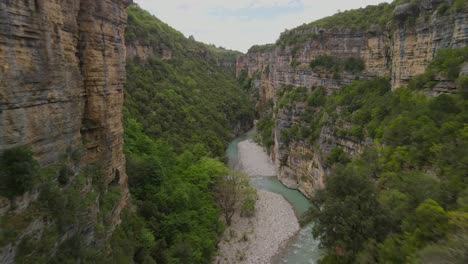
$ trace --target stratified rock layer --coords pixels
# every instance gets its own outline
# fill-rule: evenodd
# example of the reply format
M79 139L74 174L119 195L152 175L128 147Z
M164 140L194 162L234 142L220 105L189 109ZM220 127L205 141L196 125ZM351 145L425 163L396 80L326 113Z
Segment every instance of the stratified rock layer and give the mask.
M465 10L440 14L437 10L438 6L445 1L423 1L417 6L413 5L396 7L387 30L375 25L368 30L327 29L317 28L288 31L282 34L292 34L312 36L304 42L288 46L273 45L253 48L244 56L238 57L236 71L238 76L245 70L253 80L253 84L258 97L257 108L260 112L268 106L270 101L277 102L276 92L284 85L302 86L311 91L319 87L325 87L329 93L358 79L387 76L391 78L393 89L406 84L410 79L423 72L435 56L437 49L465 47L468 43L468 16ZM297 188L310 197L314 190L323 187L325 174L327 170L321 153L325 153L335 146L339 146L349 153L359 153L363 148L364 142L356 142L352 139L340 137L328 128L323 128L318 142L319 147L315 149L304 142L294 142L286 145L281 137L281 130L298 123L298 117L303 111L298 104L291 112L281 110L275 114L274 145L271 155L277 167L279 179L289 187ZM327 54L343 59L353 57L363 59L367 69L360 73L343 72L338 76L330 72L318 69L314 70L309 67L309 63L318 56ZM433 95L453 92L455 87L453 83L440 82Z
M0 151L18 146L27 145L32 147L35 157L43 167L60 162L60 158L67 149L84 150L84 155L81 161L80 168L96 162L104 169L105 183L120 184L122 194L113 211L111 225L116 225L120 220L120 211L125 205L128 198L127 178L125 171L125 160L123 152L123 129L122 122L123 88L126 76L125 69L125 52L124 33L127 15L125 9L132 1L128 0L67 0L63 1L41 0L27 0L23 1L0 1ZM9 258L3 258L7 263Z

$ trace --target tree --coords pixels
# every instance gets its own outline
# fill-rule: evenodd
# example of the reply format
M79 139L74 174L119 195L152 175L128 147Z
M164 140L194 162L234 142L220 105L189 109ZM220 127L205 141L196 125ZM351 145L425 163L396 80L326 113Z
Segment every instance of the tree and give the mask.
M385 211L381 208L376 198L376 189L370 177L364 173L363 168L351 163L345 167L341 165L336 167L335 172L329 177L326 188L319 196L319 201L321 210L317 213L316 222L313 231L314 236L320 239L321 245L333 250L338 249L346 251L346 256L351 257L361 250L362 250L367 240L372 239L379 241L384 239L388 230L388 218Z
M38 163L34 160L32 152L28 147L18 147L6 150L0 155L0 194L10 198L21 195L30 189L32 185L33 176L37 173L38 167Z
M241 206L245 214L252 215L252 214L249 208L255 208L254 203L252 207L252 201L256 201L252 197L252 187L250 187L249 180L248 176L240 172L236 171L233 171L228 175L219 179L216 186L216 195L217 201L221 209L227 225L231 225L232 219L233 216Z
M403 223L403 230L407 232L412 232L416 239L418 239L421 243L425 243L429 241L436 241L444 237L448 229L448 216L444 209L435 201L431 199L428 199L423 202L416 208L415 212L408 220Z

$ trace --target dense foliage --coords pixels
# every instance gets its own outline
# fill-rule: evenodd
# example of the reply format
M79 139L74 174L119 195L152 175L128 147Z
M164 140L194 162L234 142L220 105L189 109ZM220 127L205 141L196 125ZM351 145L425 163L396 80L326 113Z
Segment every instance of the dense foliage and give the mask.
M19 147L6 150L0 154L0 195L11 198L24 193L32 188L33 177L37 172L38 166L37 162L33 158L32 151L25 147Z
M350 57L343 59L336 56L330 55L320 55L313 59L310 63L310 67L313 69L322 69L334 72L336 75L344 71L356 74L361 72L365 70L365 62L360 58Z
M303 87L283 86L277 93L278 100L273 113L293 114L298 117L294 125L281 131L281 142L287 144L293 141L300 141L320 150L318 138L323 129L339 137L366 145L364 153L353 157L344 149L337 146L323 153L323 161L331 172L327 179L326 189L317 193L313 203L319 206L315 213L314 235L320 239L322 245L328 251L321 263L425 263L432 259L450 259L452 263L466 263L468 229L466 224L468 220L468 184L467 180L468 148L468 112L466 75L460 75L461 65L467 61L467 48L439 50L425 73L410 81L409 88L402 88L392 91L390 81L385 78L357 81L327 96L325 89L319 87L310 91ZM421 89L431 89L441 77L457 84L457 93L452 95L443 94L436 97L429 97L417 91ZM274 122L268 114L259 123L259 132L265 143L270 140ZM335 57L325 55L312 62L310 66L331 69L337 67Z
M345 29L371 31L376 30L382 30L387 28L398 20L393 15L394 8L400 5L410 3L414 5L417 10L421 0L396 0L390 3L382 3L378 5L370 5L364 8L343 11L339 11L335 14L295 28L282 33L276 44L284 47L290 45L300 44L305 42L310 39L318 37L319 33L313 29L319 28L330 29ZM457 0L450 4L445 1L438 1L437 14L442 15L446 14L450 12L454 13L461 12L467 8L465 0ZM410 21L415 19L415 17L404 18Z
M255 45L251 47L248 51L248 53L258 52L262 52L273 51L276 47L276 45L274 44L266 44L264 45Z
M410 89L402 88L392 91L390 81L384 78L357 81L327 96L322 89L315 89L311 92L304 88L284 87L277 105L278 111L286 111L300 102L307 102L307 108L298 119L302 122L281 131L282 142L297 141L307 141L313 145L317 142L317 136L323 128L333 132L336 136L364 144L366 148L363 154L352 157L342 148L336 147L324 155L324 161L332 172L327 181L326 189L317 193L314 203L320 206L315 215L314 234L320 239L321 245L327 249L327 254L321 263L426 263L428 259L451 259L455 263L466 263L468 229L466 224L468 220L468 184L467 180L468 162L468 103L466 96L465 76L459 74L462 63L467 61L467 49L440 50L426 72L411 82ZM444 94L436 97L429 97L412 89L429 88L428 82L437 82L438 75L459 84L459 93L451 95Z
M145 63L134 61L128 62L127 71L126 99L125 104L132 115L143 125L145 133L153 137L167 141L170 145L174 146L177 152L181 152L185 144L192 144L201 143L207 146L212 153L220 157L224 152L224 147L234 127L242 123L247 123L253 119L253 106L247 93L243 91L234 76L234 72L222 67L216 59L221 57L219 53L198 42L185 38L180 34L136 6L132 6L128 9L129 19L128 35L135 35L139 38L151 39L147 36L155 37L158 43L171 47L172 55L171 60L163 60L154 57ZM126 40L131 43L133 37Z
M125 35L126 43L143 45L144 46L150 46L155 49L166 49L170 50L174 56L189 57L196 55L198 57L205 55L207 60L215 64L218 62L229 58L235 62L236 56L242 54L237 51L227 50L221 47L217 47L213 45L209 45L195 41L193 37L187 38L180 32L176 30L141 8L135 4L127 8L128 18L128 23Z
M1 193L15 200L27 191L34 195L38 194L35 200L27 196L22 199L31 199L29 206L20 210L11 210L3 213L0 219L0 248L18 240L18 248L15 258L16 263L115 263L112 259L106 260L105 256L99 247L90 247L87 238L91 232L95 239L99 241L104 239L110 230L114 207L121 198L121 192L119 186L107 186L104 182L102 171L98 164L80 166L81 150L77 149L67 149L59 163L40 168L33 158L30 150L23 147L7 150L2 153L2 178L7 180L2 182L2 187L8 187L8 193ZM39 226L43 229L38 236L38 231L31 231L31 226ZM9 176L15 176L14 181ZM4 174L9 177L3 178Z
M219 219L219 211L215 204L213 190L215 181L220 177L228 174L228 170L221 161L208 157L210 151L201 144L187 146L182 154L176 154L171 146L166 143L155 141L142 132L142 126L126 115L125 124L125 136L127 163L127 169L132 197L138 207L138 214L144 219L146 234L153 242L143 251L144 258L151 258L158 263L188 263L188 259L193 263L208 263L214 252L217 238L223 227Z
M458 76L463 65L468 59L468 47L464 47L457 49L449 49L439 50L437 56L430 64L424 73L416 77L410 81L409 88L414 90L429 89L433 88L437 83L436 79L442 77L448 80L455 81L459 90L458 92L466 99L466 95L468 92L466 76Z
M237 125L247 129L253 118L253 105L247 91L250 85L248 77L237 82L232 67L226 66L224 62L231 62L237 53L206 45L185 37L134 4L128 9L129 19L126 42L138 45L150 45L171 51L172 55L169 59L151 58L143 62L138 59L127 62L127 78L124 120L125 130L125 149L130 190L138 214L127 214L113 237L114 257L122 263L136 262L141 263L210 263L224 225L220 220L221 212L215 200L219 197L220 184L231 173L219 158L223 157L226 145ZM248 204L240 203L247 210L251 209ZM118 249L129 247L124 254Z
M304 42L309 39L317 37L317 33L313 33L312 29L316 28L320 28L335 29L333 28L343 29L368 30L373 25L378 25L384 27L390 21L392 21L391 17L397 1L390 3L384 3L377 5L370 5L364 8L349 10L338 13L332 16L326 17L316 21L306 24L300 26L291 30L282 33L276 44L283 46L291 45Z

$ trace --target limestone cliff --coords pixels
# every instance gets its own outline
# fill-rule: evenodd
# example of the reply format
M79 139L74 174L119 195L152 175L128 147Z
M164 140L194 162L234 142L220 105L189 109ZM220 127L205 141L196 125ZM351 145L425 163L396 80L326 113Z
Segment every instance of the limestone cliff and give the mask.
M122 121L123 87L125 80L125 54L124 33L127 16L125 10L132 0L91 0L69 1L27 0L25 1L0 1L0 151L23 145L31 146L35 156L43 169L52 168L63 161L64 153L74 151L82 153L81 158L73 166L73 175L80 175L83 169L93 164L97 164L103 169L102 180L107 185L120 186L119 198L111 205L113 209L108 222L108 237L120 218L120 211L128 201L127 177L125 171L125 159L123 153L123 134ZM28 235L41 237L42 231L52 223L37 218L29 219L30 224L17 232L16 239L0 245L0 263L13 263L20 239ZM87 244L96 243L97 239L93 230L100 205L96 202L86 208L96 216L75 222L57 241L63 241L79 231L87 236ZM28 210L40 194L37 187L21 197L17 197L11 201L2 204L0 217L14 217ZM90 186L86 184L79 192L84 198L90 191ZM19 200L27 200L26 207L18 209Z
M309 93L323 86L328 93L350 83L356 79L379 77L390 77L394 89L405 84L416 75L423 73L439 49L463 47L468 44L467 6L458 10L450 9L454 1L430 0L422 0L415 3L396 6L395 3L382 5L387 9L392 8L389 13L390 19L381 25L373 24L364 29L354 29L313 26L303 26L283 33L276 44L252 47L246 55L238 57L236 70L238 77L245 71L251 79L257 96L257 110L264 112L272 102L278 109L278 92L286 85L297 87L306 87ZM337 135L331 128L323 127L317 142L318 147L313 147L304 142L293 142L286 145L280 131L300 123L298 116L309 110L299 103L274 113L275 126L273 130L275 143L271 150L271 155L277 166L280 180L288 186L299 189L309 197L315 188L322 188L328 165L323 161L323 156L334 146L341 146L349 153L359 153L366 143ZM324 55L329 55L339 61L354 58L363 62L365 69L361 71L336 71L319 68L315 69L309 66L311 61ZM450 93L455 89L455 84L441 79L431 94ZM290 38L296 41L283 41Z

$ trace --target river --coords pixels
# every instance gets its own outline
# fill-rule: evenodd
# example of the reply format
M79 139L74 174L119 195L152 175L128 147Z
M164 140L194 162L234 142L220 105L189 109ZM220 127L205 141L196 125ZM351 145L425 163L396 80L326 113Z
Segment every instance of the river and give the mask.
M288 263L299 264L313 264L317 262L321 255L321 253L318 247L319 242L313 238L311 233L312 227L312 223L302 228L286 245L273 260L274 264ZM279 194L283 196L292 206L298 218L309 209L310 203L304 195L298 191L287 188L278 180L274 177L253 177L251 181L253 186L259 189ZM226 152L228 160L228 164L231 169L239 169L238 158L239 160L238 144L243 141L251 139L254 133L253 130L245 135L238 137L230 143Z

